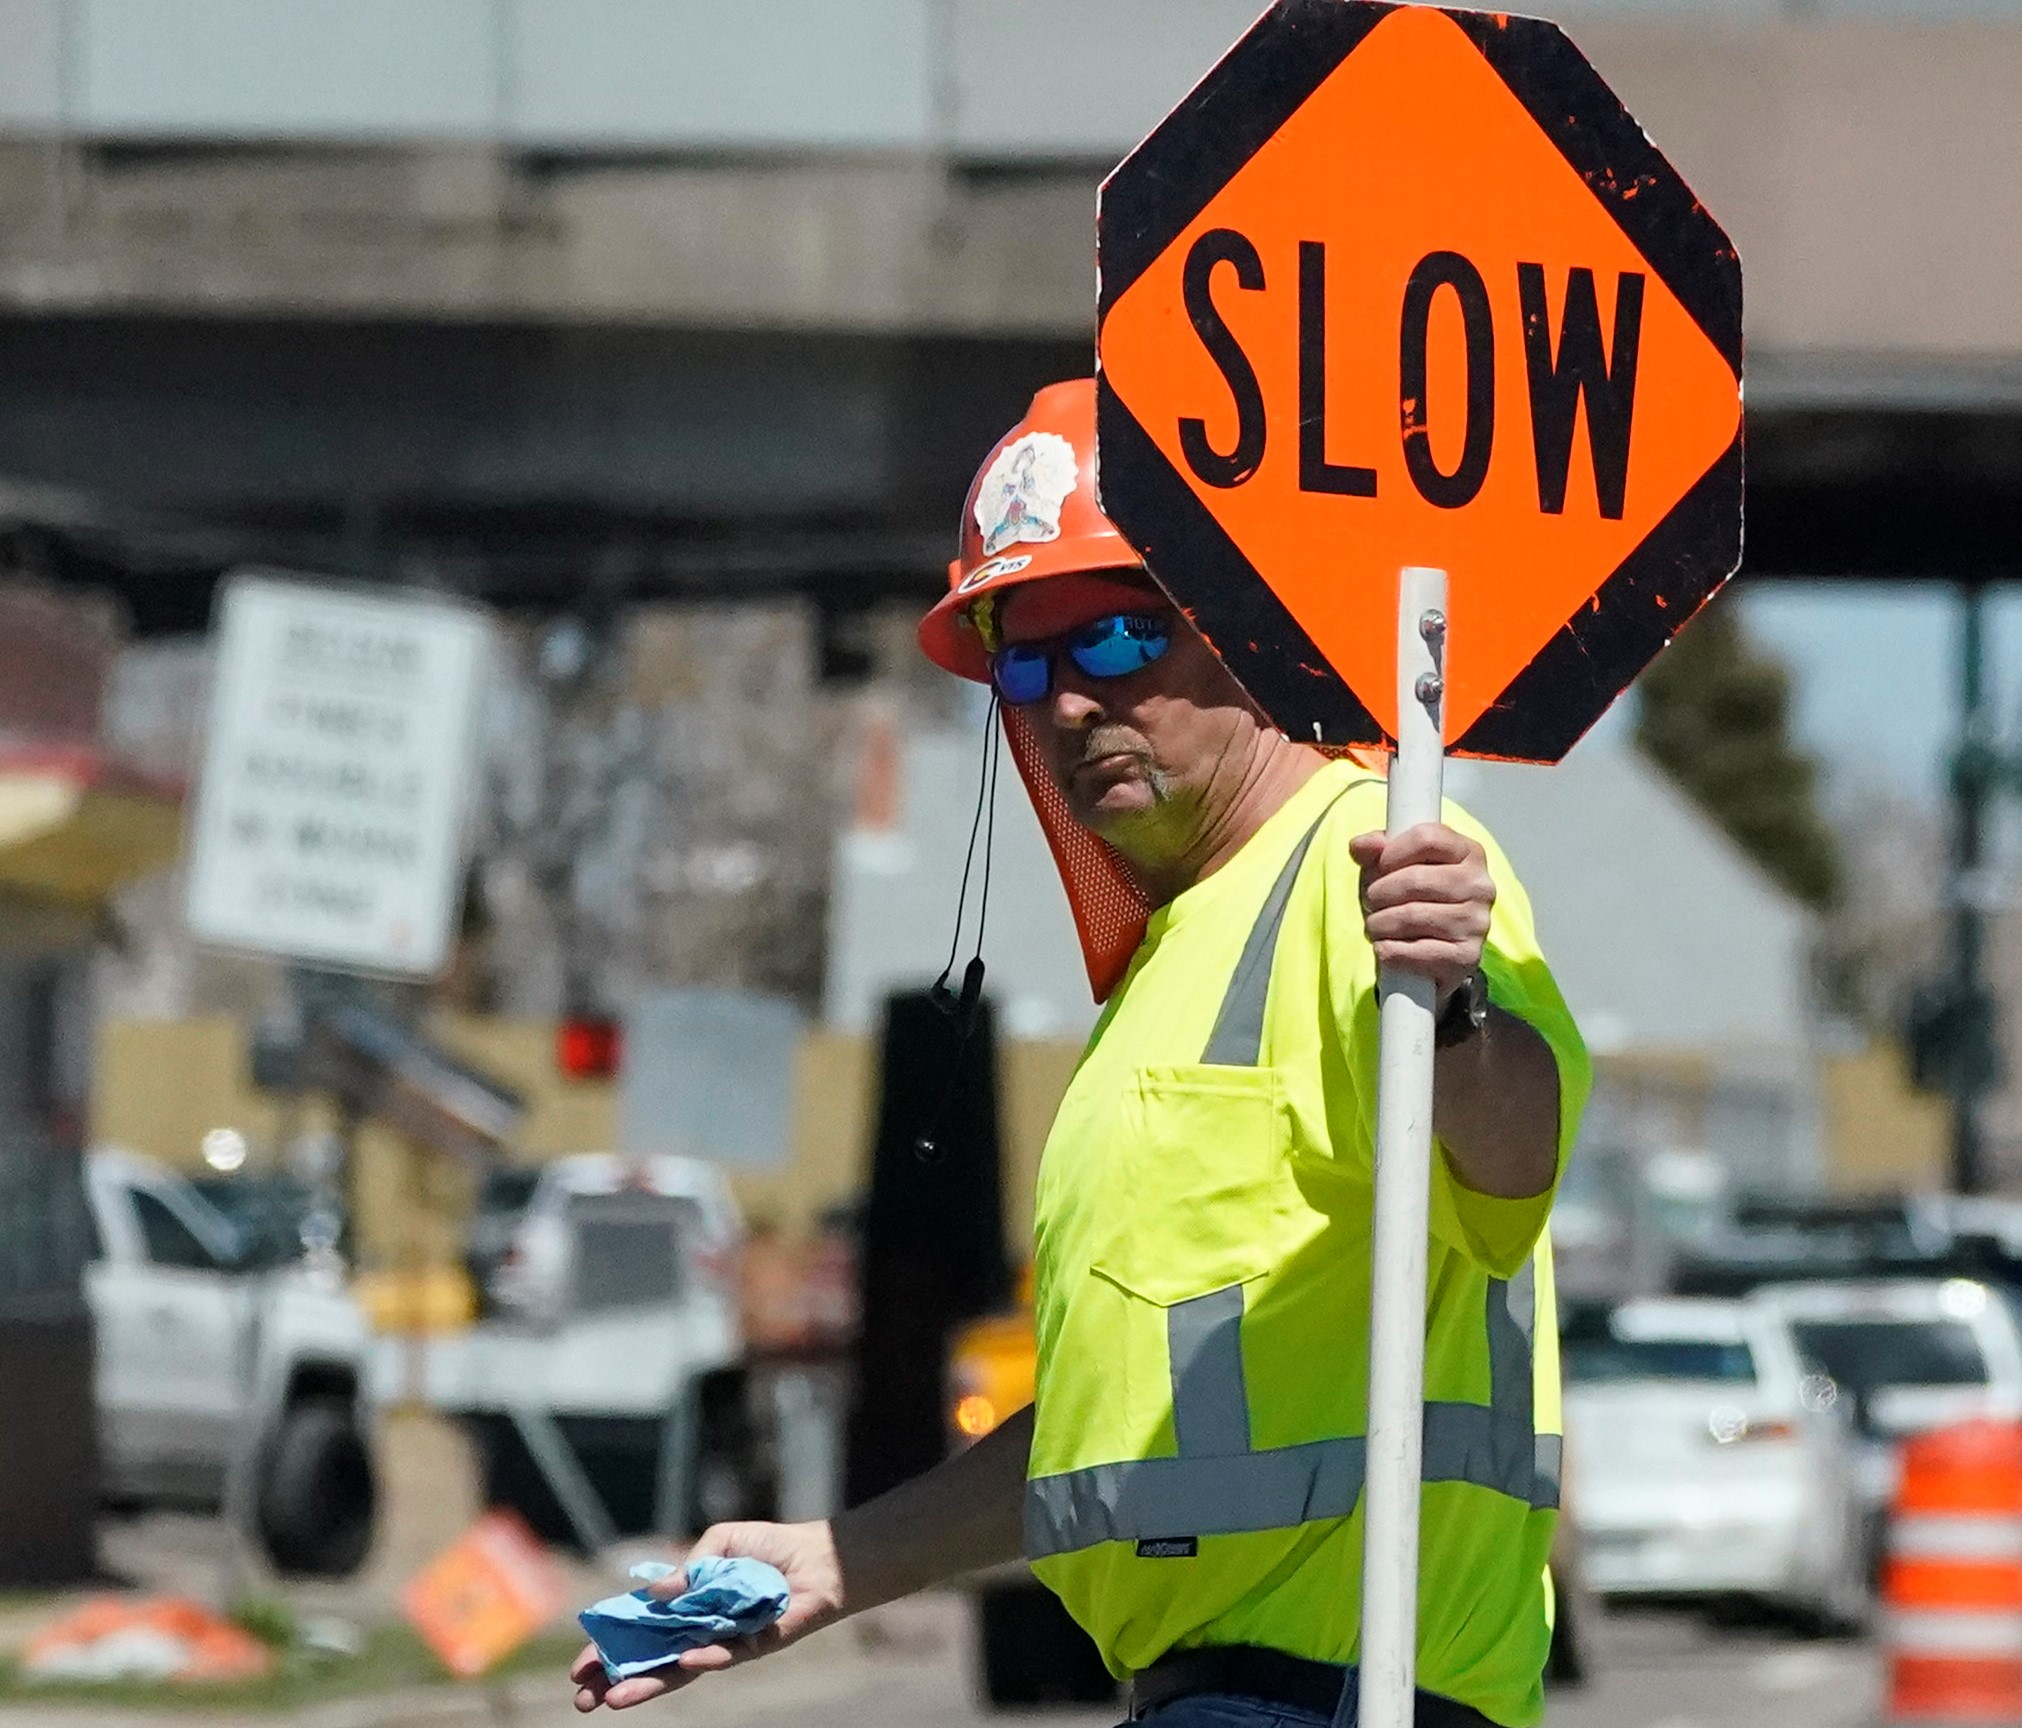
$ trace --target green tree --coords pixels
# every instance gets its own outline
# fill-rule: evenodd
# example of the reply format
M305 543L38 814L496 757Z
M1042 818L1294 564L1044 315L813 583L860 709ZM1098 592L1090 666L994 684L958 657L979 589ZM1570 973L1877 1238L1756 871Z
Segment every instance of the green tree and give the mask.
M1749 642L1732 598L1715 602L1697 617L1641 676L1637 743L1770 877L1807 905L1822 909L1835 904L1842 884L1838 843L1818 808L1818 764L1792 742L1789 726L1789 673L1782 663Z

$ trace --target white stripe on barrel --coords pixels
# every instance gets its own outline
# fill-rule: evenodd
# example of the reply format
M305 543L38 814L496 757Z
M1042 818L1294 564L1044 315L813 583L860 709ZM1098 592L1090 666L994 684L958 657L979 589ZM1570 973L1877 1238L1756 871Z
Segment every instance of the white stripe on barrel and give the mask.
M1888 1550L1893 1556L1909 1559L2022 1560L2022 1519L1973 1515L1923 1514L1897 1518L1889 1525Z
M1896 1653L1953 1655L2022 1656L2022 1616L2005 1612L1915 1612L1893 1611L1885 1617L1884 1638Z

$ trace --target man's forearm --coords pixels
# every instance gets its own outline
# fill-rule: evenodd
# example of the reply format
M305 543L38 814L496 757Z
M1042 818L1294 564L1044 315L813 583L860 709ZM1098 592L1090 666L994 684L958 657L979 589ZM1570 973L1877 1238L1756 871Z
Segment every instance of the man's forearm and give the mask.
M831 1525L842 1576L845 1613L857 1613L975 1571L1019 1559L1023 1556L1022 1503L1034 1419L1029 1406L971 1447L874 1500L837 1516Z
M1556 1173L1559 1131L1558 1067L1548 1043L1525 1021L1491 1006L1488 1022L1477 1036L1437 1053L1435 1076L1434 1126L1456 1178L1474 1192L1507 1198L1527 1198L1548 1189Z

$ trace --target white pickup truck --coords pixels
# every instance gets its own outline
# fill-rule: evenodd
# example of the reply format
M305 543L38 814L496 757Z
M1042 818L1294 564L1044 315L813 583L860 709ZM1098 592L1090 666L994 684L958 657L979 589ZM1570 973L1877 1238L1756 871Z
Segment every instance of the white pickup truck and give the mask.
M103 1498L117 1508L168 1506L229 1511L235 1498L278 1572L341 1577L359 1568L371 1545L376 1497L366 1390L370 1335L366 1319L335 1273L299 1260L262 1256L224 1213L168 1168L130 1153L100 1149L86 1158L85 1184L95 1241L85 1283L97 1335L96 1381Z

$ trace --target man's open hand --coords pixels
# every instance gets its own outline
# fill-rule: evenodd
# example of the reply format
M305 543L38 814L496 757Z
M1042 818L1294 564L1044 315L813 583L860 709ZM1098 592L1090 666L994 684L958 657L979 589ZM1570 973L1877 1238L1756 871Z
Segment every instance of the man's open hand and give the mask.
M842 1616L842 1575L830 1526L825 1520L798 1524L740 1523L717 1525L704 1532L687 1557L747 1557L770 1563L785 1576L790 1592L789 1607L778 1623L751 1637L690 1650L667 1667L615 1683L608 1681L594 1647L587 1645L571 1665L577 1711L590 1712L601 1706L621 1710L668 1694L702 1676L769 1654ZM648 1587L652 1595L666 1600L679 1595L687 1588L685 1573L676 1571Z
M1433 980L1441 1002L1478 967L1496 893L1482 845L1442 823L1416 825L1393 837L1374 831L1353 838L1350 852L1360 868L1364 926L1380 965L1390 965Z

